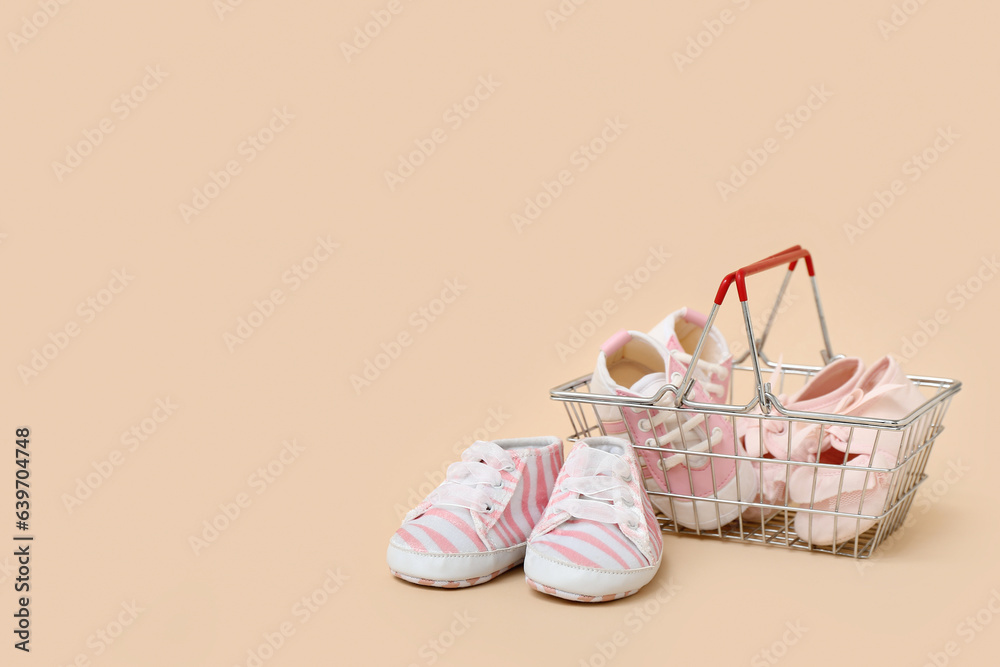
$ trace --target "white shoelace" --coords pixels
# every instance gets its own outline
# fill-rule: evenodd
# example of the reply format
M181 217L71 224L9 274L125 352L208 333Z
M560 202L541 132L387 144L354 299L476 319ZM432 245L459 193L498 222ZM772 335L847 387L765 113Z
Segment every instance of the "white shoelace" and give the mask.
M681 439L680 435L682 428L685 432L693 430L704 422L705 415L699 414L685 422L681 427L673 430L658 439L668 443L672 449L682 449L687 452L707 452L721 443L723 435L721 429L715 427L712 431L711 436L686 447L684 445L686 441ZM657 465L665 472L679 465L685 465L696 468L704 465L706 457L677 453L657 461ZM651 447L658 446L654 438L648 438L645 444ZM701 436L702 431L697 434Z
M723 365L715 363L699 358L696 363L694 374L706 391L718 397L722 397L725 392L725 385L711 382L710 378L712 374L724 380L728 377L728 371ZM689 354L673 349L668 349L668 351L673 358L686 367L692 363L693 357Z
M510 453L492 442L476 441L461 454L462 461L453 463L448 467L445 480L426 499L433 504L462 507L478 513L487 513L492 511L496 500L494 493L504 485L501 471L513 472L516 468Z
M565 464L569 469L560 490L566 490L579 495L568 497L553 504L552 508L557 511L561 510L576 518L606 523L623 524L635 530L640 525L636 514L615 506L614 501L619 501L629 507L634 507L635 503L627 483L632 480L631 470L626 462L620 457L596 448L588 448L577 451Z
M722 442L722 431L715 427L709 436L705 433L705 414L696 414L684 421L680 422L680 413L663 410L648 424L653 435L645 440L644 445L648 447L661 447L665 445L673 449L682 449L688 452L707 452ZM675 454L663 459L658 460L657 465L665 472L679 465L697 468L705 464L707 457L691 456L684 454ZM654 427L665 424L676 425L673 429L661 436L656 436ZM717 364L704 362L724 374L725 369ZM671 382L678 383L683 379L676 373L671 377ZM692 436L699 439L694 444L688 444ZM722 385L714 385L723 391ZM702 383L706 386L712 383ZM640 427L644 426L640 421Z

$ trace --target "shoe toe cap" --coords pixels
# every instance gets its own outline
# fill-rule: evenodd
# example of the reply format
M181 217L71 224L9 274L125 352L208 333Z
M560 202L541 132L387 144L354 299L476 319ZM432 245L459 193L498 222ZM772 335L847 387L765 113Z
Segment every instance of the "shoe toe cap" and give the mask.
M411 548L405 544L400 545L395 536L390 541L387 551L387 563L391 571L409 578L437 581L460 581L493 575L520 563L524 559L525 548L523 544L503 549L475 552L449 552L419 550Z
M532 543L528 546L524 564L525 576L536 584L584 598L597 598L619 595L637 590L648 583L655 575L660 565L659 561L654 564L635 568L624 568L618 565L612 568L595 568L577 564L540 545Z

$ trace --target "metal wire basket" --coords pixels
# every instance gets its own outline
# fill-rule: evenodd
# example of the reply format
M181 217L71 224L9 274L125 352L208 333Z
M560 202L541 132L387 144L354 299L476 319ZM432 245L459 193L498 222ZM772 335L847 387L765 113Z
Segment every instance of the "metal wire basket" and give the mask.
M563 402L572 425L571 440L608 433L596 406L614 406L654 422L658 412L674 412L679 424L697 415L717 415L730 421L734 433L747 428L781 430L781 424L797 423L795 429L816 425L820 442L834 428L845 445L842 463L817 458L807 461L748 456L740 447L730 454L699 450L696 455L711 467L713 490L709 496L679 493L668 484L665 491L647 482L647 491L661 506L682 501L692 504L712 503L716 517L732 516L737 505L736 519L707 528L695 520L695 526L678 524L676 510L657 516L664 532L770 545L859 558L869 557L883 540L901 525L925 476L924 470L934 444L943 430L943 421L952 398L961 388L961 383L952 379L907 375L927 400L905 417L887 419L793 410L782 405L778 395L795 390L824 367L773 363L762 351L796 265L803 259L810 277L824 343L821 355L826 365L841 357L833 354L810 253L798 245L727 275L721 284L684 378L675 384L666 384L648 399L590 393L590 374L551 389L551 398ZM738 290L749 350L734 362L727 403L707 403L690 400L695 366L720 307L734 282ZM715 467L721 458L748 462L759 479L757 487L763 487L766 466L784 467L786 475L803 468L812 474L814 497L817 478L822 474L827 484L840 475L835 499L793 503L785 486L784 497L765 503L761 497L721 498L715 482ZM785 264L789 265L766 324L759 338L754 334L745 282L747 276ZM653 442L633 428L634 420L623 420L634 447L662 465L670 457L682 455L690 472L688 451L681 428L681 443ZM877 478L885 498L866 506L863 491L857 511L849 511L847 488L868 487ZM833 539L813 540L812 525L822 515L833 528ZM872 449L867 466L846 465L862 441ZM745 404L734 403L735 385L741 382L754 388L754 398ZM898 448L892 464L883 455L880 466L874 465L880 444L888 453ZM764 380L762 369L770 369L778 387ZM787 429L790 451L792 427Z

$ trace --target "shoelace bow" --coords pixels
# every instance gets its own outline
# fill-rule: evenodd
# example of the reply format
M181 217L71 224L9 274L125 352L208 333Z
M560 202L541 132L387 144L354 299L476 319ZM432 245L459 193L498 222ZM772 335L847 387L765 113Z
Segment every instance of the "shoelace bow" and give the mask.
M769 436L775 437L783 435L790 423L786 420L766 420L762 419L758 420L759 428L763 430L762 439ZM783 373L782 362L783 364L783 355L781 355L771 373L769 380L772 390L778 385ZM780 393L776 397L780 404L787 407L787 403L790 396L784 393ZM753 411L760 413L760 406L756 406Z
M843 399L832 411L834 414L864 413L863 405L872 403L883 394L900 389L904 385L892 384L878 386L866 395L860 388L855 389ZM845 425L832 425L826 427L824 433L824 446L820 449L825 449L831 445L843 451L847 451L854 429L863 427L853 427ZM810 428L819 429L818 425Z
M880 385L866 395L860 388L856 388L839 401L837 405L828 411L832 414L845 415L852 411L857 411L866 403L873 401L883 394L898 389L902 385ZM846 451L852 434L852 427L845 425L829 425L823 427L823 442L817 451L824 451L834 445L839 449ZM760 427L766 435L777 437L783 435L790 426L791 421L776 419L774 420L760 420ZM809 425L800 424L801 430L796 434L800 437L807 437L813 434L818 436L821 427L815 424ZM777 383L782 369L782 360L780 356L777 364L770 377L770 382L773 388ZM777 396L778 403L786 407L790 396L782 393ZM810 453L817 454L816 448L810 447Z
M572 517L604 523L624 524L635 530L640 526L635 514L615 506L613 501L618 500L631 507L634 503L627 483L632 479L631 471L627 463L619 457L599 449L589 448L579 450L565 463L566 475L560 488L575 494L553 504L552 509L556 511L564 511Z
M462 460L451 464L447 469L445 481L428 496L427 501L432 504L447 505L466 508L474 512L487 513L492 511L495 500L492 492L502 487L503 483L501 471L513 472L516 468L510 453L492 442L476 441L461 454Z

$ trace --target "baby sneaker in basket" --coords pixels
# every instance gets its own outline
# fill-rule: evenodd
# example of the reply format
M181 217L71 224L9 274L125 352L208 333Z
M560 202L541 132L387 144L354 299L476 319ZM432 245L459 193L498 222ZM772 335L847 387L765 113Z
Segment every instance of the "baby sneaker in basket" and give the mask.
M733 504L673 498L661 494L667 493L728 501L750 500L757 494L757 480L750 462L698 454L710 451L718 454L743 455L743 450L735 440L731 421L725 416L663 410L596 405L606 434L632 438L633 445L651 448L669 447L693 453L663 453L649 449L637 450L653 505L666 516L691 529L713 530L737 518L741 506ZM651 396L667 382L679 386L692 360L692 354L706 323L704 316L689 309L683 309L670 315L648 335L633 331L620 331L603 344L591 382L592 393L636 397ZM689 399L704 403L720 403L727 401L732 360L723 336L713 327L696 363ZM666 394L660 404L672 406L673 394Z
M534 437L475 442L462 453L461 461L450 465L444 481L407 515L389 543L387 561L392 575L413 583L446 588L459 588L484 583L522 562L529 535L543 514L563 462L563 444L557 437Z
M573 601L598 602L623 598L636 592L653 578L660 566L662 554L662 536L647 495L640 483L640 466L629 441L612 437L594 437L578 441L566 460L545 513L530 537L524 564L526 583L538 591Z
M725 339L717 328L711 327L692 376L704 390L710 403L725 403L728 398L733 359ZM684 308L668 315L648 333L652 338L666 347L672 358L678 362L681 370L686 371L692 360L691 356L707 323L707 316L688 308Z
M889 472L870 472L868 467L893 469L897 464L905 431L878 430L873 428L841 426L827 426L823 431L823 441L819 443L819 425L810 426L814 432L808 443L807 460L840 466L845 468L795 467L789 479L789 494L792 500L806 507L840 513L877 516L885 512L893 474ZM886 355L874 365L859 380L855 389L832 411L846 416L891 419L902 419L923 404L926 400L918 388L906 376L893 358ZM838 544L864 532L874 525L876 520L798 512L795 521L795 529L800 538L818 545Z
M742 441L748 455L755 457L772 458L778 461L798 461L815 460L817 430L806 424L781 420L742 418L737 420L737 435ZM823 368L798 391L790 396L779 395L778 399L782 406L790 410L830 413L837 413L841 403L857 386L864 372L863 362L856 358L841 358ZM755 464L754 469L761 479L760 496L753 501L776 505L786 505L786 485L789 466L783 462ZM744 519L753 522L764 522L780 510L750 507L744 513ZM778 366L772 373L770 380L773 390L779 386L781 363L779 359Z

